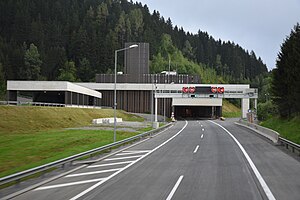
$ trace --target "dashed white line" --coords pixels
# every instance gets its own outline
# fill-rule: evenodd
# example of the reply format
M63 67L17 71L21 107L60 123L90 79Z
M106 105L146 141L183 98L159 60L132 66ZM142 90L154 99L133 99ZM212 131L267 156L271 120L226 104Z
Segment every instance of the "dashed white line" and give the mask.
M143 155L139 155L135 156L123 157L112 158L106 159L103 161L110 161L117 160L128 159L141 157Z
M199 149L199 145L197 145L193 153L195 154L198 150Z
M110 163L107 164L95 165L88 166L87 168L95 168L109 166L120 165L124 164L128 164L134 161L126 161L124 162Z
M182 174L177 181L175 185L166 199L167 200L171 200L176 191L180 184L184 176Z
M203 127L202 131L206 130L204 129Z
M201 136L201 139L203 139L204 135L203 133Z
M250 157L246 151L237 139L225 128L219 124L215 122L211 121L210 122L220 127L221 128L230 135L233 140L234 140L241 150L248 162L253 171L261 185L263 189L269 200L276 200L270 189L264 180L262 176L258 170Z
M54 188L63 187L82 184L88 183L97 182L105 180L105 178L101 178L99 179L94 179L82 181L68 183L62 184L53 185L49 186L40 187L35 189L35 191L40 190L52 189Z
M118 171L122 169L123 168L115 168L117 169L112 169L97 171L88 172L75 174L71 174L64 177L72 177L83 176L96 174L105 173Z
M170 138L152 150L150 151L146 154L136 160L125 167L121 170L116 172L108 177L104 180L97 183L85 190L78 194L69 200L75 200L83 196L89 192L93 190L104 183L112 178L130 167L141 160L146 157L160 148L165 145L176 137L185 129L188 124L187 120L186 123L183 128Z

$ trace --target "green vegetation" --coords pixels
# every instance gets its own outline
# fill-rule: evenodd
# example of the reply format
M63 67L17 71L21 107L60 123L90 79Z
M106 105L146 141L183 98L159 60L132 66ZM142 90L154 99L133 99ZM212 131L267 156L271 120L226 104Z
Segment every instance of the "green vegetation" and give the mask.
M1 13L0 34L0 90L4 90L2 86L6 80L48 80L93 81L95 73L106 73L112 70L114 65L114 50L124 47L124 43L138 41L150 43L150 60L155 62L160 59L159 52L164 60L159 69L164 70L168 69L168 55L162 52L173 52L170 56L171 60L171 69L184 73L200 72L204 83L216 81L216 75L230 78L230 82L234 83L252 80L258 75L266 73L268 69L261 59L257 57L253 51L249 52L233 42L216 40L206 32L200 30L194 34L172 24L171 19L163 16L157 11L150 12L148 6L125 0L114 1L110 0L90 0L86 1L78 0L67 1L63 0L31 0L14 2L10 0L0 0L0 7ZM164 49L160 47L167 47L169 41L173 41L173 46L180 51L176 52L172 49ZM119 68L124 65L124 59L119 59ZM1 81L3 76L5 81Z
M47 163L63 158L101 146L108 144L113 142L113 131L81 130L65 130L44 131L32 133L8 134L0 134L0 177L4 176ZM121 132L117 131L117 140L121 140L135 135L138 133L126 132Z
M268 101L267 101L263 103L259 103L258 106L257 114L258 114L257 116L259 120L266 120L272 118L272 117L277 115L278 111L278 109L276 105L276 104L272 103L274 102L270 100Z
M298 144L300 144L300 131L299 127L300 121L300 117L295 117L289 120L285 119L282 119L278 117L274 117L262 122L261 121L261 125L265 127L267 127L276 131L279 133L280 133L281 137L285 138L294 142Z
M68 108L25 107L7 106L0 106L0 115L6 117L2 117L0 123L0 177L37 166L100 146L113 142L113 131L95 130L67 130L63 128L86 126L91 124L92 119L96 118L109 117L113 117L113 110L107 109L90 109ZM117 116L122 118L127 121L143 121L143 118L120 111L118 111ZM133 136L150 128L143 128L138 132L130 133L132 132L117 131L117 139L119 140Z
M258 106L258 119L263 120L260 125L270 128L279 132L281 136L296 143L300 144L300 108L299 104L300 100L300 90L298 86L300 85L300 44L300 26L298 22L292 31L289 36L284 40L277 58L276 67L269 76L265 77L262 85L263 85L260 98L261 102Z
M222 115L223 117L228 118L240 118L242 114L241 113L241 109L232 104L226 100L223 100Z
M5 117L1 118L0 123L0 134L27 133L28 131L33 132L49 130L72 127L76 127L85 126L91 124L92 119L98 118L109 117L113 117L113 109L90 109L68 108L58 108L36 107L31 107L23 106L25 107L7 106L0 106L0 115ZM144 119L140 117L120 111L118 111L116 116L121 118L125 121L143 121Z
M279 115L285 118L290 118L295 116L299 116L300 112L300 87L300 61L300 24L298 23L294 28L281 46L281 50L278 54L277 62L276 63L276 67L273 71L273 75L271 91L273 96L272 98L278 107Z

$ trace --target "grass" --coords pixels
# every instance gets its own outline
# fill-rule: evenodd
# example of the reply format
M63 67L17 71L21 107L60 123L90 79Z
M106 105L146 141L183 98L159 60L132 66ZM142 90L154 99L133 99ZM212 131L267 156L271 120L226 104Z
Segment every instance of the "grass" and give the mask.
M274 130L280 133L281 137L285 138L298 144L300 144L300 117L295 117L291 119L287 120L288 119L282 119L278 117L274 117L272 118L262 122L261 123L260 125Z
M237 107L229 102L225 100L223 100L222 115L223 117L228 118L237 118L241 117L242 113L241 115L241 109Z
M108 144L113 142L113 131L77 130L61 130L59 131L49 131L33 133L28 133L4 135L0 136L0 173L0 177L47 163L63 158L85 151ZM117 140L121 140L135 135L138 133L124 132L117 131Z
M113 117L113 110L105 109L89 109L67 108L24 107L8 106L0 106L0 114L1 118L0 123L0 177L1 177L41 165L85 151L108 144L113 142L113 131L109 130L67 130L63 128L77 127L90 125L93 118L109 117ZM117 115L127 121L143 121L144 119L140 117L120 111L119 110ZM117 131L117 140L121 140L130 137L148 129L147 128L134 133L131 132Z
M113 109L90 109L68 108L59 108L37 107L32 107L4 106L0 106L0 116L2 116L0 122L0 134L27 133L30 129L30 132L35 132L49 130L72 127L76 127L85 126L91 124L92 119L99 118L109 117L113 117ZM124 121L144 121L144 119L135 115L129 114L122 111L118 110L117 117L123 118Z

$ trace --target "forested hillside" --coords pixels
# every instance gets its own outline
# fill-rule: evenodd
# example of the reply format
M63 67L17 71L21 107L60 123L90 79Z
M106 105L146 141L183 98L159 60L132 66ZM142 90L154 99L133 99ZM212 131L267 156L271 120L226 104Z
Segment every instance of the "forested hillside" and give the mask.
M192 34L179 27L173 25L171 19L166 19L157 11L150 13L148 7L139 3L134 3L123 0L0 0L0 82L9 79L36 80L53 80L90 81L94 79L95 73L108 73L114 67L114 50L124 47L124 42L150 42L150 57L152 61L151 71L155 72L168 66L156 66L160 63L167 65L169 59L171 59L171 68L184 72L200 72L207 68L210 72L227 77L227 82L241 82L245 80L253 80L256 76L267 72L267 68L260 58L256 56L253 51L249 52L245 50L237 44L216 40L201 30L196 34ZM174 63L174 57L178 58L178 54L183 62ZM193 71L181 64L193 65ZM162 49L165 47L171 47L174 49ZM162 44L168 41L171 45ZM181 70L183 66L187 70ZM201 70L196 67L201 66Z

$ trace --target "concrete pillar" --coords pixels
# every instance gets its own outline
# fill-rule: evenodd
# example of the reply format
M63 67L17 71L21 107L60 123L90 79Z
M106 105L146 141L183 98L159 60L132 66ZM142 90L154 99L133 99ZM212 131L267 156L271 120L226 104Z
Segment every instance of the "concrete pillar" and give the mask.
M247 118L247 113L250 107L250 102L249 98L243 98L241 103L242 117L243 118Z
M157 103L158 105L157 99L155 96L155 119L153 124L153 128L158 128L159 126L158 120L157 119L157 113L158 115L157 111L158 111L157 105L158 107Z
M254 107L257 112L257 98L255 98L254 101Z

